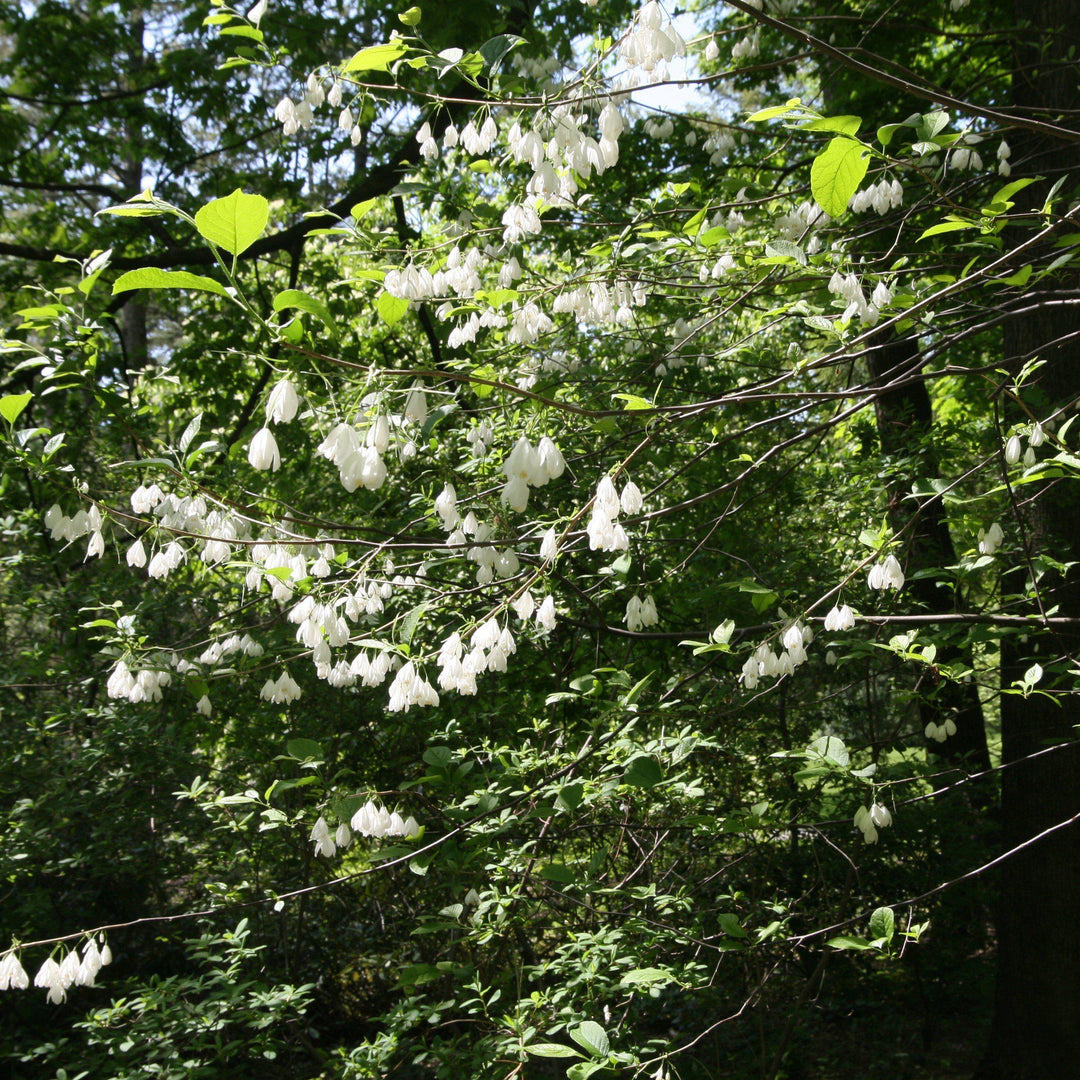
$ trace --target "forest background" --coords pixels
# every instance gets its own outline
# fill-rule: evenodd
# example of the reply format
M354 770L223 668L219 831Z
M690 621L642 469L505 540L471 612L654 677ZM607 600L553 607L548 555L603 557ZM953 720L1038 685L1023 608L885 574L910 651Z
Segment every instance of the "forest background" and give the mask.
M773 0L673 6L517 0L424 7L97 3L6 3L0 10L2 628L0 1057L7 1077L878 1077L1072 1080L1080 1053L1080 763L1074 726L1080 600L1078 511L1077 2Z

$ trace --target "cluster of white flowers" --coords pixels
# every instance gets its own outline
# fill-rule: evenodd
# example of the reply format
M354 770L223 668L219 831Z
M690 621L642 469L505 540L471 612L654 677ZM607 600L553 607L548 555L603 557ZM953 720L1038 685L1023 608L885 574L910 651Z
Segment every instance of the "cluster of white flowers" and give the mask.
M828 632L847 631L855 626L855 615L849 605L845 604L841 606L833 606L824 618L824 629Z
M998 550L1004 539L1004 534L1000 524L995 522L986 530L980 529L978 535L978 551L984 555L992 555Z
M1020 433L1014 433L1006 441L1004 452L1004 457L1007 464L1011 466L1020 462L1022 458L1025 468L1029 468L1035 464L1036 460L1035 449L1043 445L1046 439L1046 430L1042 424L1037 422L1032 427L1028 435L1028 447L1024 451Z
M124 660L119 660L111 673L106 685L107 693L110 699L125 699L133 703L138 703L150 701L157 702L162 700L162 689L171 683L172 677L170 670L144 668L136 673L132 672Z
M518 513L524 512L527 506L530 487L544 487L550 480L558 479L565 471L566 463L557 445L545 435L535 448L526 437L521 437L504 460L502 468L506 481L500 494L500 500L503 505Z
M277 680L267 679L260 692L260 698L276 704L287 704L299 699L301 695L301 690L298 684L292 679L287 670L284 670Z
M339 849L343 851L349 847L352 841L352 835L349 825L344 822L340 823L333 834L330 833L329 827L324 817L320 816L317 820L311 831L309 838L315 845L315 857L322 856L328 859L333 857Z
M374 838L399 837L410 839L417 837L420 832L420 827L412 814L404 820L398 812L391 812L369 800L353 816L350 823L353 830L361 835Z
M876 802L869 809L861 805L854 817L854 825L862 833L864 841L867 845L876 843L878 839L878 829L887 827L892 824L892 817L890 811L884 806Z
M473 457L485 458L494 439L494 433L491 427L485 421L481 422L467 432L465 438L471 448Z
M591 324L614 323L621 326L629 325L633 320L633 309L643 307L648 299L644 285L624 280L617 280L610 287L602 281L593 281L571 289L564 289L555 297L552 310L557 314L572 314L577 322Z
M166 496L156 484L148 488L141 486L132 493L131 502L134 512L142 514L152 513L161 529L168 533L185 533L203 536L200 558L208 565L223 563L232 555L234 542L250 540L249 526L225 508L209 508L203 496L181 497L171 493ZM129 566L139 568L146 566L148 577L162 580L186 561L188 550L178 541L174 539L149 558L143 538L137 538L128 549L126 560Z
M956 734L957 728L955 721L950 717L941 724L931 721L927 723L924 733L926 738L942 744L947 738Z
M520 621L526 622L535 616L536 623L541 631L548 631L554 628L556 621L556 615L554 599L551 595L546 596L538 607L530 591L526 590L510 602Z
M843 274L838 270L832 274L828 284L828 291L846 301L847 305L842 317L846 321L856 316L866 325L873 326L877 323L882 309L887 307L893 302L893 294L886 284L882 281L877 284L868 303L858 278L854 273Z
M326 101L331 107L340 109L336 125L349 135L353 146L358 145L363 136L362 128L356 122L351 108L343 105L344 92L342 82L331 78L329 90L325 88L324 80L314 71L306 80L305 91L299 101L294 101L288 96L282 97L275 108L274 116L282 125L284 135L289 136L296 134L300 129L309 130L313 122L314 111Z
M634 633L645 627L658 624L658 615L656 605L653 597L649 594L643 599L636 594L631 597L626 606L625 621L629 630Z
M599 482L594 496L591 515L587 530L591 550L612 551L626 551L629 547L629 539L623 527L617 520L619 513L634 515L640 513L644 504L641 491L633 481L627 481L620 496L610 476L605 475Z
M10 988L17 989L27 989L29 985L29 977L25 970L22 966L17 952L13 949L4 956L0 964L0 992Z
M735 132L728 129L724 129L714 132L707 136L702 145L702 150L710 155L709 160L711 165L718 166L724 163L731 151L735 148L737 141ZM745 145L748 141L748 136L742 135L742 141ZM718 221L713 224L723 224Z
M99 508L92 504L88 511L80 509L71 517L66 516L59 504L53 504L45 513L44 522L53 540L61 540L70 543L89 532L91 536L88 546L86 558L101 556L104 551L104 537L102 531L103 520Z
M650 117L645 121L644 126L645 134L652 138L663 141L670 139L674 132L674 120L670 117Z
M732 60L736 62L743 59L756 57L760 51L760 27L755 27L749 31L732 47Z
M703 264L699 271L699 280L703 285L711 280L719 280L726 274L737 267L733 254L725 253L720 255L712 267Z
M890 554L885 559L874 564L868 575L867 585L870 590L881 591L887 589L900 590L905 582L905 576L899 562L894 555Z
M458 632L452 633L442 645L438 657L440 672L438 683L443 690L453 690L468 697L477 693L476 676L486 671L506 672L508 657L516 652L516 642L508 627L500 627L494 618L489 618L474 630L469 640L468 652Z
M620 42L617 55L627 64L628 70L615 81L618 89L626 89L666 80L668 76L668 66L675 58L686 56L686 44L670 20L666 19L657 0L649 0L637 13L629 29Z
M382 456L389 450L391 439L391 422L387 416L381 413L373 418L363 432L344 422L337 424L320 444L316 452L338 466L340 483L350 494L361 486L368 490L379 490L387 477L387 468ZM420 413L421 400L413 400L411 391L406 406L406 417L411 406L415 415ZM426 419L426 398L422 400L423 415Z
M850 209L857 214L871 208L881 215L885 215L889 210L903 206L903 186L897 178L890 181L883 178L877 182L856 192L849 202Z
M550 82L552 78L560 69L562 65L558 58L552 55L545 58L531 57L518 50L513 54L512 65L518 73L530 79L542 82L546 81ZM593 7L598 0L585 0Z
M426 706L438 706L439 697L433 686L417 671L413 661L407 661L397 672L390 686L388 708L389 712L408 712L413 705Z
M831 220L830 216L813 201L807 200L799 204L791 213L778 216L775 220L776 226L783 238L793 241L801 239L808 231L823 227L829 224ZM814 253L808 245L808 252Z
M536 303L529 301L522 305L514 303L511 314L511 325L507 335L507 341L512 344L530 344L553 329L553 322Z
M59 962L52 956L46 959L37 972L33 981L34 986L48 991L47 1002L60 1005L66 998L67 991L74 985L92 987L101 968L112 962L111 950L101 934L101 947L96 936L91 936L84 944L81 958L77 948L70 949ZM0 991L9 988L28 989L28 977L16 954L12 950L0 964Z
M578 190L578 179L587 181L595 170L599 175L619 160L618 139L624 127L622 118L615 106L608 101L599 114L599 141L582 129L589 121L588 115L567 104L558 105L543 118L544 134L536 128L523 129L517 120L507 132L507 143L511 159L520 164L528 164L534 172L526 187L527 192L552 205L571 203Z
M778 656L766 642L762 644L748 657L741 670L740 679L746 689L751 690L756 688L761 678L766 677L778 679L793 674L796 668L807 661L806 647L814 640L813 630L796 619L781 635L782 652Z
M954 146L950 159L952 167L957 170L966 170L974 172L982 171L984 166L981 156L974 148L975 144L981 142L981 137L967 132L962 139L962 143Z
M1008 178L1011 174L1011 166L1009 162L1011 155L1011 149L1008 143L1002 138L997 151L998 165L998 173L1003 177Z

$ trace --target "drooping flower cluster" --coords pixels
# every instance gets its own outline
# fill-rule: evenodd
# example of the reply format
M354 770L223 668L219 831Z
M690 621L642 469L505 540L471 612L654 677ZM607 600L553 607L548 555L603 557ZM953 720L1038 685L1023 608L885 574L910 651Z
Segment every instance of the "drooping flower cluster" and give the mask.
M340 823L333 834L330 833L329 827L324 817L320 816L317 820L311 831L309 838L315 845L314 853L316 857L322 856L328 859L334 857L338 850L346 850L352 842L352 835L349 825L344 822Z
M617 492L610 476L605 475L599 482L594 496L591 515L587 530L591 550L612 551L626 551L629 547L629 538L623 527L617 520L620 511L629 515L640 513L643 505L643 499L639 488L631 481L627 482L621 495Z
M635 594L629 600L626 608L625 621L628 629L632 632L636 632L647 626L657 625L658 615L654 598L649 594L643 599Z
M27 989L29 985L29 977L25 970L22 966L17 952L13 949L4 956L0 964L0 992L10 988L17 989Z
M440 671L438 682L441 689L455 691L468 697L477 693L476 676L486 671L506 672L508 657L516 652L516 642L508 627L500 627L494 618L489 618L477 628L470 637L468 651L458 632L452 633L443 644L438 655Z
M855 623L855 617L851 607L846 604L841 607L835 606L826 614L824 621L824 629L828 632L845 631L854 627Z
M102 516L98 507L92 504L88 510L79 509L71 518L66 516L59 504L53 504L45 513L44 522L54 541L64 540L68 544L90 532L91 536L85 558L100 556L104 551L104 537L102 531Z
M870 590L881 591L887 589L900 590L905 582L905 576L901 567L895 556L890 554L883 560L874 564L868 575L867 585Z
M502 464L506 481L500 495L501 504L520 514L527 508L530 487L543 487L551 480L557 479L565 472L566 464L557 444L545 435L535 448L526 437L520 438Z
M619 44L618 55L627 65L628 71L617 79L617 88L626 89L668 79L668 63L686 55L686 44L670 20L665 19L664 14L657 0L650 0L636 14L631 26Z
M984 555L993 555L1000 546L1004 539L1004 533L1000 525L995 522L986 530L980 529L978 535L978 551Z
M286 669L277 679L267 679L260 692L260 698L276 704L287 704L299 699L301 695L301 690L298 684L292 679Z
M133 703L162 701L162 689L171 683L172 677L170 670L145 668L134 674L122 659L117 662L106 684L107 693L110 699L125 699Z
M101 947L96 936L90 936L83 946L81 958L77 948L69 949L59 962L52 956L46 959L37 972L33 981L34 986L48 991L47 1002L60 1005L65 999L68 990L74 985L92 987L101 968L112 962L111 950L101 934ZM23 989L28 988L28 977L13 950L0 963L0 991L9 987Z
M782 651L778 656L768 643L762 643L745 662L739 678L747 690L755 689L763 676L778 679L793 674L796 668L807 661L806 647L812 643L814 636L811 627L796 620L787 627L781 636Z
M927 739L939 743L943 743L947 738L956 734L957 730L957 726L953 718L950 717L945 719L943 723L939 724L934 721L928 722L923 733Z
M861 805L854 817L854 826L861 831L865 843L869 845L878 842L878 829L887 827L892 824L892 817L890 811L884 806L876 802L869 808Z
M883 178L878 182L858 191L852 197L849 204L851 210L856 213L861 213L868 209L872 208L880 215L885 215L889 210L903 206L903 187L898 179L894 179L890 182Z
M397 811L389 812L384 806L380 806L369 800L353 815L350 824L353 830L360 835L378 839L386 837L400 837L411 839L419 835L420 827L412 815L403 819Z
M408 712L413 705L428 706L438 706L439 696L433 687L416 669L414 664L410 659L397 672L390 686L388 708L389 712Z

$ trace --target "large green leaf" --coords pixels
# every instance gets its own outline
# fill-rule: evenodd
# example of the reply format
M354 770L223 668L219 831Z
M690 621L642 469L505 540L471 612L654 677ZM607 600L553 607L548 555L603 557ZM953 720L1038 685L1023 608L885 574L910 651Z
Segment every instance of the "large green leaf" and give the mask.
M29 391L19 394L0 396L0 414L9 424L13 424L29 402L33 395Z
M337 328L329 311L323 302L300 290L288 289L277 294L274 298L272 306L275 312L290 309L300 310L313 315L320 319L331 331L336 334Z
M112 288L113 295L139 289L184 289L214 293L218 295L228 295L226 288L212 278L183 271L170 271L154 268L143 268L127 272L117 279Z
M814 161L811 170L811 186L814 199L823 210L834 218L843 214L867 171L869 162L868 150L859 142L842 135L832 139Z
M261 195L247 194L238 189L223 198L214 200L201 208L195 215L195 223L200 234L207 240L233 255L239 255L254 243L264 232L269 216L269 203Z
M388 71L390 64L404 56L408 50L404 40L395 39L388 43L368 47L359 51L342 66L342 73L356 73L370 71Z

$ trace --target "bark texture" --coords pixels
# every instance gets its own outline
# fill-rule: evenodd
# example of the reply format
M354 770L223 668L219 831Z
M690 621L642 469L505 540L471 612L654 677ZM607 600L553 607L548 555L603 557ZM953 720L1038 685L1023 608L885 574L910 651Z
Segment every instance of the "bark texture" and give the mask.
M997 988L990 1049L979 1075L994 1080L1075 1080L1080 1072L1080 827L1068 821L1080 813L1080 748L1075 743L1078 712L1067 696L1062 706L1036 695L1002 698L1003 758L1014 764L1002 776L1003 839L1006 852L1029 844L1003 864L997 925L999 941ZM1080 0L1016 0L1017 40L1012 90L1017 111L1070 123L1080 105L1075 57L1080 31ZM1074 566L1061 573L1040 562L1040 555L1067 564L1080 559L1080 482L1069 480L1050 483L1032 495L1030 487L1015 493L1016 515L1028 548L1013 585L1021 588L1033 568L1038 579L1039 601L1026 603L1028 611L1080 617L1080 574ZM1046 362L1024 394L1033 413L1044 416L1080 395L1080 306L1038 305L1028 296L1022 314L1005 324L1005 360L1016 367L1033 355ZM1027 191L1023 205L1040 208L1052 182L1067 173L1058 208L1073 204L1080 174L1080 154L1074 144L1054 143L1042 136L1023 133L1009 138L1026 175L1041 174L1048 179ZM1036 659L1044 665L1080 655L1080 634L1060 631L1023 642L1012 638L1002 650L1002 686L1009 687ZM1061 743L1068 746L1030 760L1029 756ZM1074 271L1065 285L1077 286ZM1042 252L1046 262L1057 251Z

